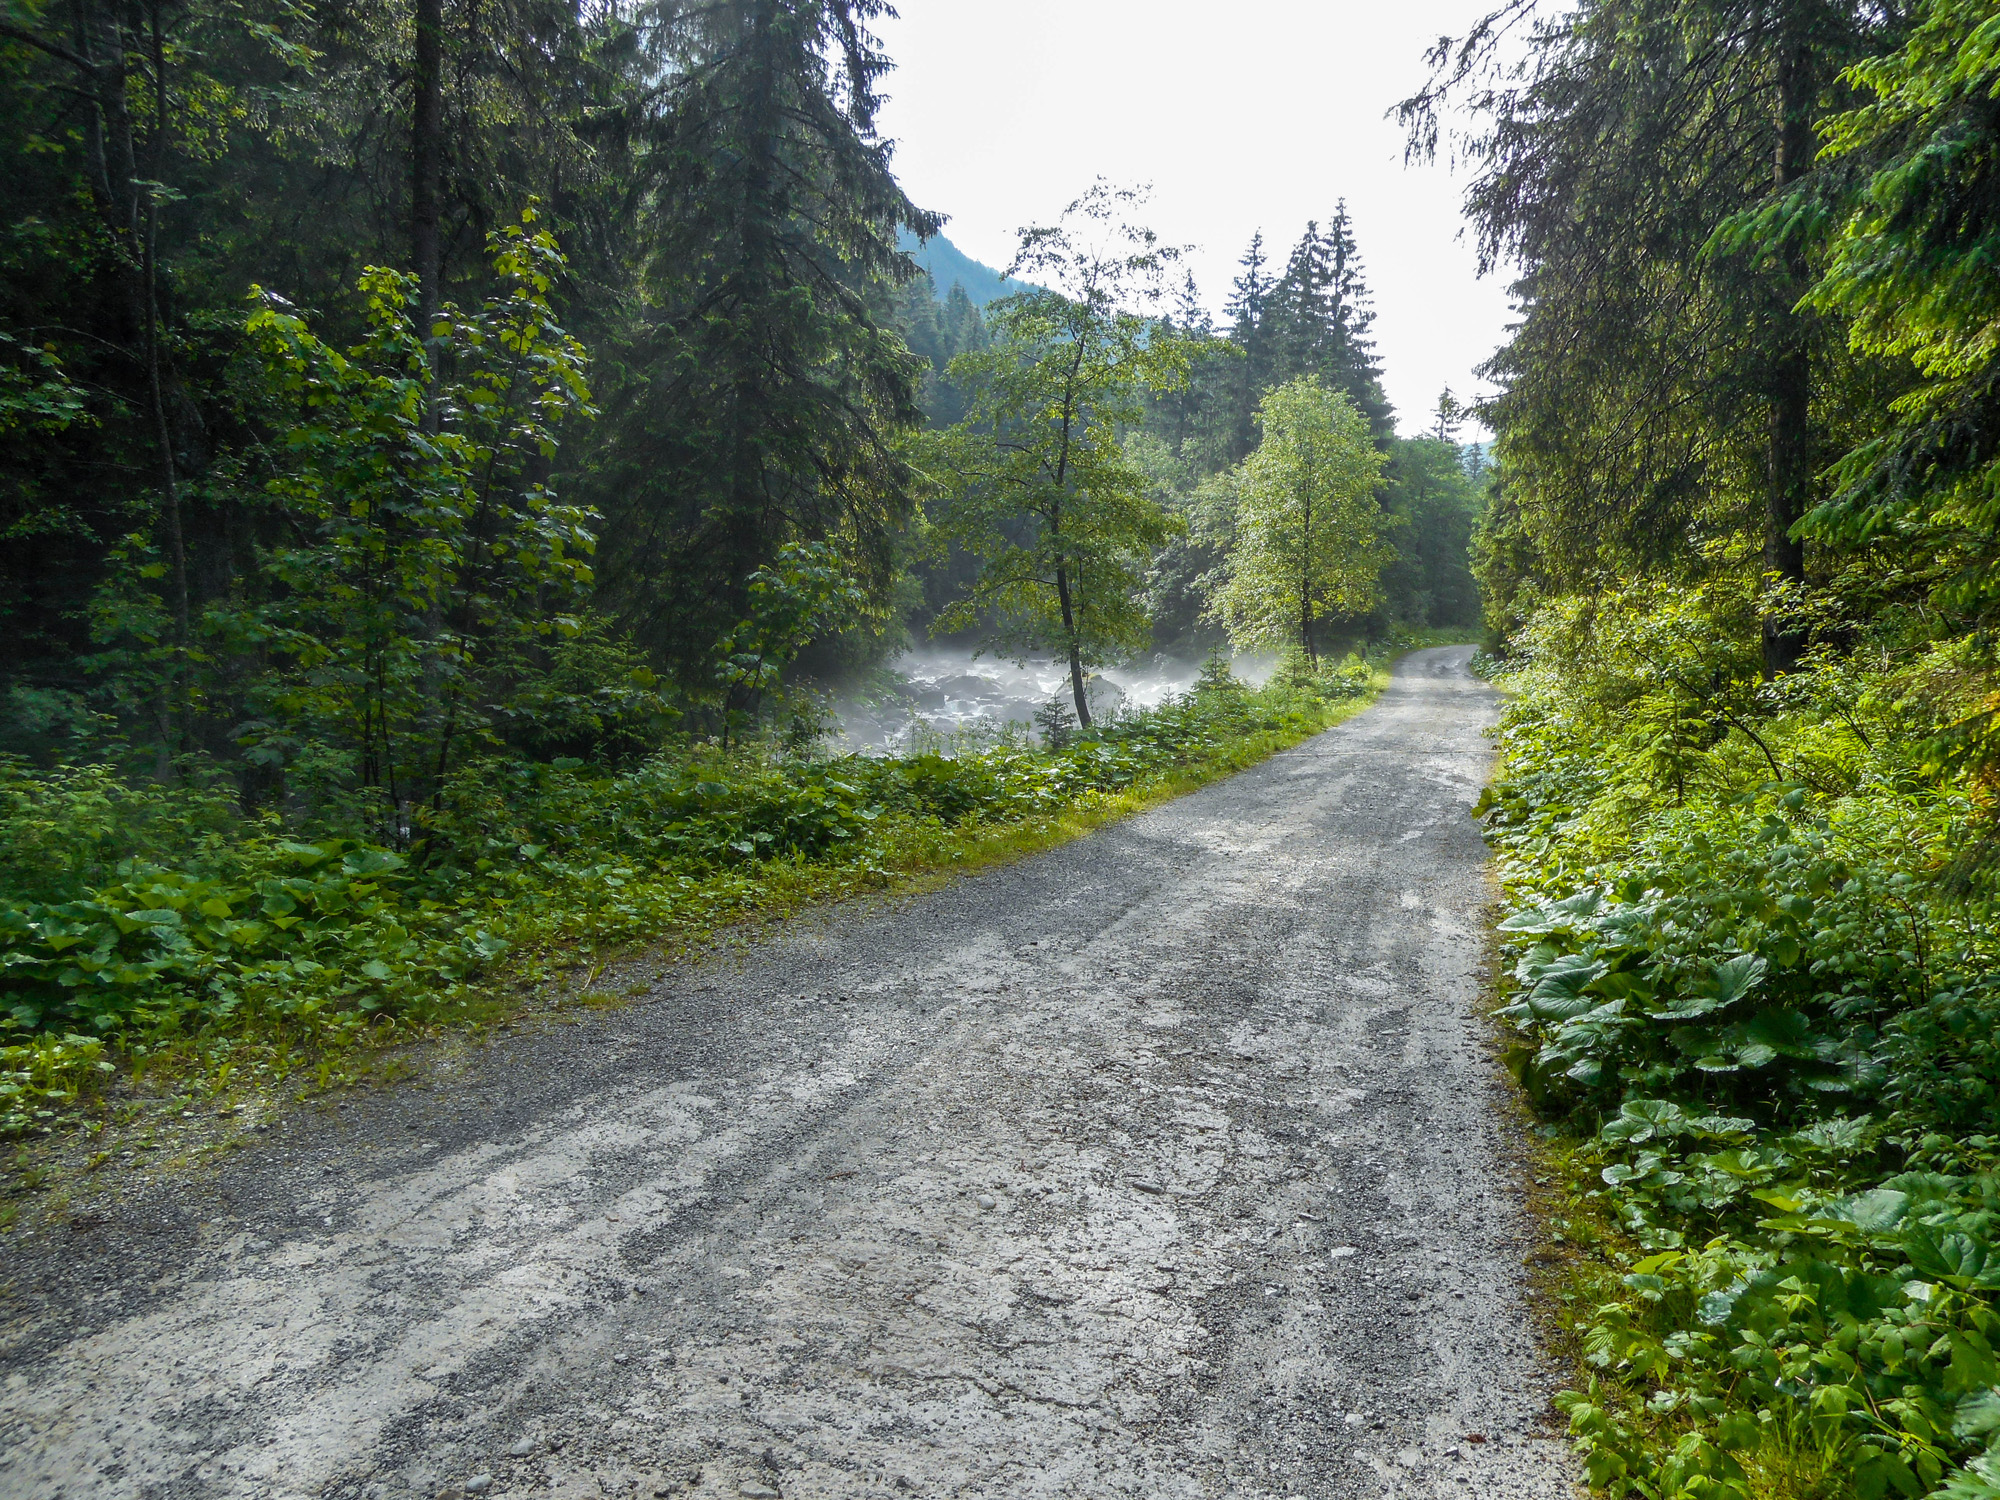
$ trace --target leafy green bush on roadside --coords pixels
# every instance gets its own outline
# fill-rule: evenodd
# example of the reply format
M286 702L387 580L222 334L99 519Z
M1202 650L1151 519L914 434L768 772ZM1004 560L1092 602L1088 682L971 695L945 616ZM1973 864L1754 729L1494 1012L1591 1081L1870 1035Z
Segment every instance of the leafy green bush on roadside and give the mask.
M70 900L116 876L119 865L130 860L173 862L192 868L209 868L226 861L247 830L233 790L130 782L110 766L99 764L65 765L42 773L18 757L0 754L0 895L43 901Z
M1617 1293L1579 1325L1590 1385L1564 1399L1593 1483L1613 1495L1757 1500L1776 1495L2000 1497L2000 926L1983 903L1946 903L1929 877L1948 857L1966 808L1872 748L1892 735L1847 734L1822 710L1734 717L1635 672L1615 692L1575 671L1528 672L1504 725L1507 771L1484 806L1506 881L1510 1060L1537 1108L1575 1133L1598 1180L1588 1188L1627 1240ZM1807 677L1788 687L1795 703L1847 689ZM1816 1477L1807 1485L1781 1479L1803 1463ZM1634 712L1678 699L1685 712Z
M267 1017L304 1017L329 1006L367 1013L393 1007L414 990L441 994L505 950L506 942L471 924L437 922L436 904L414 899L400 888L401 856L335 841L310 846L282 841L241 853L241 867L231 878L206 878L167 868L128 863L117 879L74 901L51 904L10 902L0 906L0 962L11 1021L25 1031L61 1027L104 1035L130 1027L153 1029L177 1023L189 1012L221 1022L246 1006Z

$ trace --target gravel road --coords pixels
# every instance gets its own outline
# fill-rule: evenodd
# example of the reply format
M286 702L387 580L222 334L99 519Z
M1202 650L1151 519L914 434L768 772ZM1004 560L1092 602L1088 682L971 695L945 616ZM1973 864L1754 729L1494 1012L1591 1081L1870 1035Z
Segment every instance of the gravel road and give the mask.
M870 912L849 908L747 952L672 971L632 1006L462 1053L414 1083L295 1113L214 1171L130 1192L90 1226L14 1235L0 1250L0 1496L19 1497L785 1496L858 1497L1569 1496L1572 1470L1542 1426L1553 1375L1537 1362L1521 1295L1527 1227L1516 1205L1495 1072L1474 1016L1488 876L1469 806L1488 769L1494 700L1457 647L1407 656L1382 700L1362 716L1236 777L1045 855Z

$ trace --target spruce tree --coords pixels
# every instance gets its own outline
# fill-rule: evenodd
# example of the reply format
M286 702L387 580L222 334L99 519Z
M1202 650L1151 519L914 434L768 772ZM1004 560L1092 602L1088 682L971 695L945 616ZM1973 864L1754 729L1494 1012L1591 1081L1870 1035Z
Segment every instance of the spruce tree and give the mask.
M899 226L927 238L942 222L911 203L890 172L890 145L876 135L877 85L888 64L865 27L887 10L880 0L662 0L651 13L656 65L668 81L645 176L651 219L643 312L607 405L611 421L593 492L606 517L603 567L608 596L625 625L691 683L701 681L715 642L745 614L749 577L792 541L832 543L870 598L883 600L893 579L896 536L911 512L913 475L894 437L923 419L918 402L923 365L870 305L869 283L909 281L917 268L896 243Z
M1225 311L1230 320L1230 338L1243 354L1231 387L1227 426L1226 465L1240 462L1256 444L1257 407L1275 369L1275 352L1267 317L1274 284L1267 272L1262 230L1258 230L1238 263L1243 268L1234 282Z
M1317 375L1331 388L1343 391L1367 419L1378 442L1385 442L1393 432L1392 412L1380 388L1380 368L1369 333L1374 317L1351 222L1343 200L1323 233L1316 222L1310 222L1269 296L1270 342L1274 350L1274 381Z
M1594 0L1533 28L1525 58L1497 56L1499 11L1459 45L1436 48L1437 78L1400 108L1418 154L1436 147L1442 100L1460 90L1485 122L1459 149L1478 169L1466 202L1486 268L1518 262L1523 318L1486 372L1504 389L1489 408L1509 470L1516 540L1539 549L1545 577L1566 588L1636 571L1692 572L1708 567L1724 534L1757 542L1757 569L1799 586L1808 574L1797 523L1819 497L1844 424L1864 425L1894 391L1856 361L1843 333L1802 304L1816 242L1842 189L1836 174L1814 164L1812 118L1850 99L1845 71L1894 13L1844 0ZM1804 641L1792 622L1767 619L1762 651L1767 672L1788 671Z
M1204 414L1214 400L1214 355L1224 346L1216 336L1213 317L1202 303L1193 273L1187 272L1173 295L1166 326L1187 343L1195 358L1188 382L1160 396L1155 403L1163 435L1175 455L1185 457L1191 444L1200 438Z

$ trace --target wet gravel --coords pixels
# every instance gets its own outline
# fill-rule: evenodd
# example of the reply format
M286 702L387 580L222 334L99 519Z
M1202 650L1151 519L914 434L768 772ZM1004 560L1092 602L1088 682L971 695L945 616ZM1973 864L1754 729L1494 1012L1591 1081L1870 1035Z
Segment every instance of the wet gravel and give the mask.
M0 1496L769 1496L1447 1496L1534 1500L1571 1494L1572 1470L1543 1425L1553 1377L1537 1360L1522 1299L1526 1219L1516 1201L1497 1078L1474 1016L1488 876L1469 806L1489 767L1494 699L1453 648L1412 654L1368 713L1248 772L1059 850L875 912L841 911L743 955L670 971L632 1006L473 1051L406 1085L296 1115L201 1177L154 1185L100 1211L93 1227L12 1236L0 1253Z

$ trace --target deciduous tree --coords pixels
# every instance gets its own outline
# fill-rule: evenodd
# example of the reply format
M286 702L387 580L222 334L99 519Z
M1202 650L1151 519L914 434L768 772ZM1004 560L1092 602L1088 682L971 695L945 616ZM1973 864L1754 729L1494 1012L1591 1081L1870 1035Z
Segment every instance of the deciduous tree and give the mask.
M1383 541L1375 492L1385 459L1373 442L1366 421L1343 392L1328 390L1318 376L1306 376L1271 390L1259 406L1260 443L1232 480L1231 546L1211 606L1240 647L1297 646L1310 664L1317 666L1321 624L1364 615L1377 601L1381 570L1392 554Z
M939 621L944 629L980 625L999 649L1024 656L1047 651L1066 661L1079 723L1091 724L1085 672L1145 643L1149 625L1139 594L1151 553L1168 538L1172 523L1121 446L1120 429L1141 419L1143 392L1171 390L1188 380L1188 345L1170 326L1148 317L1176 253L1128 219L1142 195L1099 183L1067 209L1057 225L1025 229L1009 272L1038 287L988 308L994 343L986 350L960 356L950 368L954 382L973 392L971 415L950 434L939 532L982 560L972 587Z

